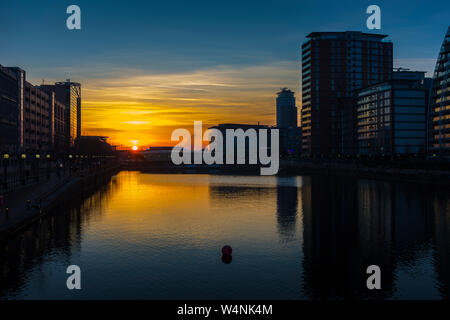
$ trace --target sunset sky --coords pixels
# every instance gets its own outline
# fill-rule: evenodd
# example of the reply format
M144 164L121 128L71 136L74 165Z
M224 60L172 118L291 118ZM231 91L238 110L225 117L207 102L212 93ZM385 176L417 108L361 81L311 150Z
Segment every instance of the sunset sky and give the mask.
M367 6L374 3L381 7L382 21L380 33L387 34L394 43L394 65L431 72L450 19L450 5L448 1L326 1L158 1L94 1L90 0L58 1L2 0L0 4L0 64L7 66L19 66L27 71L27 80L36 85L69 79L82 83L82 134L109 136L111 143L127 145L172 145L170 138L172 130L182 127L192 128L194 120L202 120L205 127L227 122L275 124L275 95L280 87L288 87L297 93L297 106L300 107L300 47L307 34L313 31L340 31L353 30L366 32ZM82 15L81 30L72 32L66 28L66 7L72 4L80 5Z

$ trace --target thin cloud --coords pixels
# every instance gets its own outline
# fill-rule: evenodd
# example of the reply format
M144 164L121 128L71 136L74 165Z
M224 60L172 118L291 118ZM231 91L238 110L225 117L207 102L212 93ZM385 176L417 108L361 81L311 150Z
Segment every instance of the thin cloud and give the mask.
M213 125L222 122L244 122L273 124L275 119L275 96L280 87L291 87L295 92L300 85L300 71L297 61L284 61L263 65L240 67L224 66L187 72L153 74L132 73L122 73L122 76L88 79L83 84L83 125L88 132L101 132L98 128L111 127L118 131L107 131L113 143L126 144L133 139L145 145L171 144L170 137L173 130L180 127L191 128L194 120L201 120L206 125ZM144 129L135 130L140 127Z

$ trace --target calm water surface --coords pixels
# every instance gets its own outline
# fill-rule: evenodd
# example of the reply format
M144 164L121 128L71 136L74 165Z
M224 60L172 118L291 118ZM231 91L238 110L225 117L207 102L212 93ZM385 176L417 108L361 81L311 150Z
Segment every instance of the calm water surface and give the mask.
M136 172L120 172L106 185L80 202L67 205L0 246L0 298L51 299L222 299L332 299L350 297L385 299L448 299L450 295L450 199L448 188L434 186L330 177L279 177L147 174ZM366 290L366 267L372 264L380 265L382 272L382 290L375 292ZM82 291L66 289L66 267L73 264L80 266L82 271ZM228 265L222 262L220 250L225 243L233 246L233 259Z

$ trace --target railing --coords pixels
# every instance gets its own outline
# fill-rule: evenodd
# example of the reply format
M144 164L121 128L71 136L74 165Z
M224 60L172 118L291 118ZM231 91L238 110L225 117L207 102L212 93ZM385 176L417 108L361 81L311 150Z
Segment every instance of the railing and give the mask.
M41 168L32 170L25 170L16 168L8 168L7 174L5 180L5 175L3 169L0 178L0 193L4 194L7 193L12 192L34 185L38 184L50 179L52 175L56 170L49 169L45 168Z
M71 177L75 175L80 175L92 173L104 169L109 165L95 161L89 161L76 163L75 161L61 165L60 163L55 162L44 164L41 168L37 167L32 168L29 166L13 165L15 166L7 166L5 171L5 165L0 167L0 194L5 194L19 191L22 189L47 182L56 176L60 178L60 180Z

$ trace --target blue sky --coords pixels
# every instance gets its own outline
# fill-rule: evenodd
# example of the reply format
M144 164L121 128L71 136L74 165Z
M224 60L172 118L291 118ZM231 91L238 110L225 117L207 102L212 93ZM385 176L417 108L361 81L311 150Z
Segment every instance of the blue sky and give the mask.
M240 1L113 1L93 0L52 1L2 0L0 7L0 32L2 43L0 54L0 64L19 65L31 70L55 67L102 67L134 68L167 72L204 68L220 65L255 65L264 63L299 59L299 48L306 35L312 31L331 31L354 30L368 31L365 26L366 17L365 10L369 4L379 4L382 14L382 33L388 34L395 44L395 57L400 63L411 64L428 59L435 59L444 34L450 21L450 1ZM69 4L78 4L82 11L82 31L68 31L65 26L66 15L65 10ZM47 76L39 70L39 77Z
M366 27L366 8L373 3L381 7L381 33L387 34L394 43L394 65L431 72L445 33L450 22L450 1L289 1L165 1L43 0L39 1L21 0L2 0L0 4L0 65L19 66L27 71L28 79L35 83L57 81L70 78L83 84L84 126L89 133L98 133L91 128L99 128L113 136L119 124L114 126L111 118L107 127L88 116L96 112L107 118L106 110L124 110L130 114L140 114L139 119L128 118L123 122L137 124L162 123L166 126L176 126L161 113L157 122L143 116L146 112L154 118L160 109L171 112L171 118L189 119L184 111L204 115L206 123L236 121L237 106L246 106L238 110L245 115L257 115L259 120L271 123L274 119L274 93L282 86L287 86L300 93L300 47L306 35L313 31L339 31L352 30L370 32ZM81 7L83 30L71 31L66 28L66 8L73 3ZM162 140L154 135L149 141ZM222 113L217 116L219 107Z

